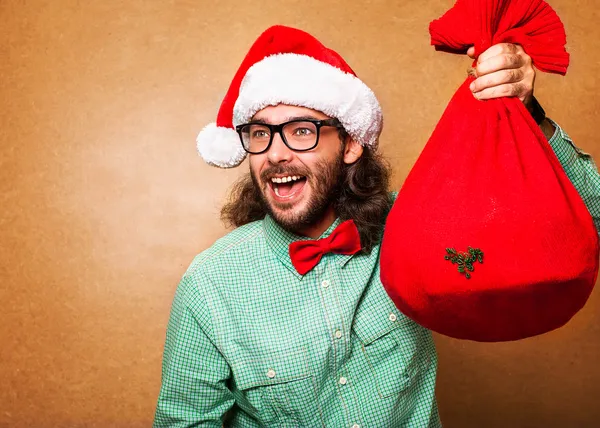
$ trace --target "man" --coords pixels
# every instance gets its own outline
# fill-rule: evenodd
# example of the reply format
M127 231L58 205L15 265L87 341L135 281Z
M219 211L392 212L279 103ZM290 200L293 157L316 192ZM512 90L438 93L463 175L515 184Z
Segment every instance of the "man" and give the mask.
M382 123L381 109L373 93L357 77L341 57L304 32L277 25L259 37L244 60L218 113L217 124L206 127L198 136L198 150L208 163L223 167L237 166L249 152L250 173L237 184L222 212L223 219L238 227L195 258L180 282L175 298L167 333L163 366L163 380L154 427L230 426L239 427L279 426L314 427L441 427L434 394L437 361L431 333L408 319L395 308L379 281L379 245L386 217L394 198L387 192L389 171L376 149ZM587 202L600 197L600 182L591 158L577 151L563 131L541 115L532 97L534 74L530 59L518 45L495 45L480 56L472 89L479 100L509 95L519 97L535 114L571 179ZM589 204L597 221L600 217L600 207Z

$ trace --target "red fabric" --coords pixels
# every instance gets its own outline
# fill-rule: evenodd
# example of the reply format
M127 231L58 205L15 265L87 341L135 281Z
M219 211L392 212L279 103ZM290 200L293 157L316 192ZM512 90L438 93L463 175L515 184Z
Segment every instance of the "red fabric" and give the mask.
M381 280L389 295L401 311L423 326L450 337L483 341L501 341L516 340L550 331L563 325L584 305L591 292L598 273L598 237L590 214L541 131L520 100L511 97L478 102L467 87L473 79L469 77L456 92L404 184L388 217L381 250ZM473 44L478 55L495 43L510 42L521 44L539 70L564 74L568 65L564 28L554 11L543 1L459 0L451 10L430 25L432 44L441 50L464 52ZM448 247L464 254L469 247L483 251L482 259L473 261L472 272L459 273L457 265L446 259Z
M327 237L319 240L304 240L291 243L289 247L289 252L292 263L298 272L302 275L306 274L318 264L324 254L331 252L341 254L354 254L361 249L359 232L353 220L347 220L336 227L332 233Z

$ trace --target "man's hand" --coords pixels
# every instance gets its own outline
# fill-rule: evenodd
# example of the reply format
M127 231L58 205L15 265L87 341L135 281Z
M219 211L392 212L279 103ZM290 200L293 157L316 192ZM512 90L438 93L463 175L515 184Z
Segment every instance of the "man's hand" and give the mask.
M474 71L476 79L471 83L470 88L476 98L480 100L502 97L518 97L529 111L533 111L533 92L536 73L530 56L526 54L520 45L508 43L500 43L489 48L479 56ZM554 125L545 118L539 125L546 138L550 139L555 131ZM474 48L470 47L466 53L474 59Z
M536 74L530 56L526 54L520 45L508 43L500 43L489 48L479 56L475 71L476 80L472 82L470 88L476 98L480 100L502 97L518 97L530 111L531 109L534 83ZM467 53L473 59L474 48L470 47Z

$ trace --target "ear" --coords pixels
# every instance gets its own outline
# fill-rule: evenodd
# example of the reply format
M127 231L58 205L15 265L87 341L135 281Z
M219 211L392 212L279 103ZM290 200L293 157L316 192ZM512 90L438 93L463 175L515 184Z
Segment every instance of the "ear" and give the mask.
M353 139L350 137L348 137L344 149L344 154L343 159L345 164L351 164L355 162L359 159L363 152L363 147Z

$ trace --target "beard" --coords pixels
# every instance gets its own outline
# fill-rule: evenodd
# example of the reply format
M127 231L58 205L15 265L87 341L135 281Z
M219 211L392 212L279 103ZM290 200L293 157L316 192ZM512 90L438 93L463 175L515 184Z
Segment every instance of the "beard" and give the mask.
M329 207L333 205L340 192L344 177L344 167L343 158L341 152L333 162L318 161L316 165L314 171L302 168L293 168L281 166L274 166L262 172L260 181L255 175L254 170L250 173L256 196L264 210L284 229L290 232L295 233L316 223L324 216ZM262 186L261 183L267 183L268 176L273 174L281 174L302 176L306 177L305 187L310 183L311 191L310 199L300 211L294 212L294 204L278 204L279 210L275 210L264 193L269 191L268 184Z

